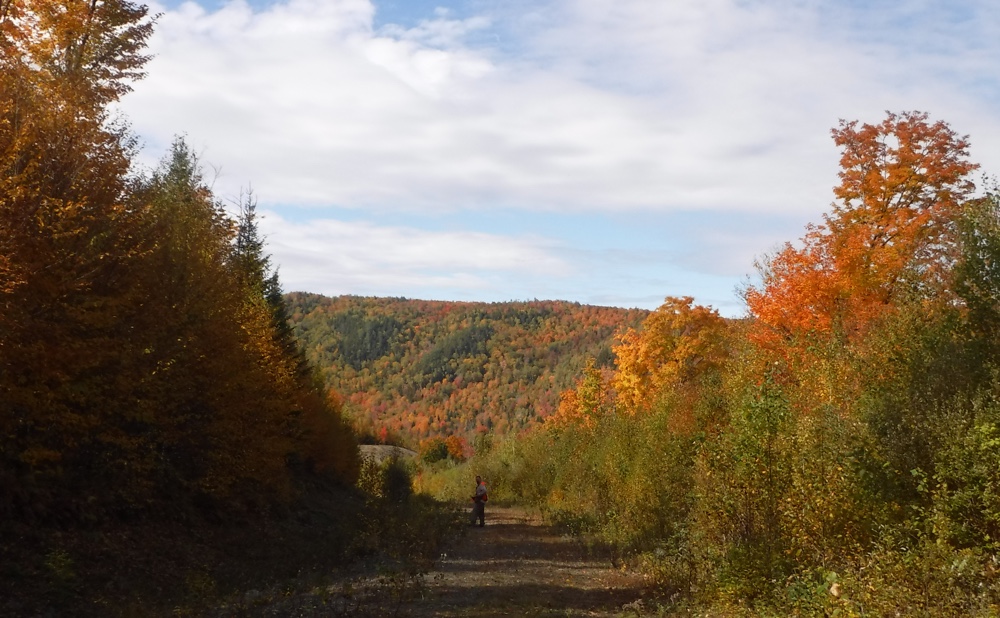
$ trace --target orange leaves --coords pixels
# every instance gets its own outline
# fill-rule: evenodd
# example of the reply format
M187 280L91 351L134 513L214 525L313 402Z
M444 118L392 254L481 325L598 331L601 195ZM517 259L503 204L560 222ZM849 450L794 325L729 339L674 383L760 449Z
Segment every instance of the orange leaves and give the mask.
M567 389L560 394L559 405L555 413L545 419L545 423L551 426L582 425L588 427L593 426L593 418L587 415L580 403L580 399L576 389Z
M449 456L456 461L464 461L467 457L470 451L469 443L463 438L457 435L450 435L445 441L446 448Z
M760 266L763 283L761 288L748 288L745 298L750 311L756 318L757 328L751 330L750 338L758 343L770 342L777 343L796 334L807 332L830 332L833 327L833 316L842 293L833 273L827 268L821 252L800 250L787 243L783 249Z
M459 462L465 461L471 454L471 449L468 443L464 438L454 434L444 438L434 436L421 441L419 448L420 459L427 463L433 463L447 459Z
M809 230L800 249L789 245L761 266L762 287L747 289L746 300L751 314L757 318L751 337L759 343L776 344L796 337L827 339L836 336L854 340L864 335L869 325L891 310L900 299L915 291L928 297L950 293L949 269L954 260L957 241L953 224L962 202L974 188L966 176L979 166L967 161L968 140L955 134L944 122L928 123L926 113L891 114L878 125L843 122L833 132L834 142L842 149L840 183L834 190L838 201L822 226Z
M833 191L843 204L834 207L834 214L840 215L864 209L886 213L904 210L948 210L958 205L974 187L965 177L980 166L967 161L969 143L967 137L959 137L944 121L928 124L928 114L918 112L905 112L901 114L888 113L886 119L878 125L841 121L839 128L831 130L835 144L842 149L840 178L842 183Z
M979 166L968 162L968 139L959 136L941 121L929 125L925 113L908 112L900 115L890 114L880 125L873 125L841 122L840 128L833 131L835 143L842 148L840 183L833 191L840 200L826 220L832 252L838 266L858 287L879 288L884 299L891 297L896 283L906 268L915 268L924 279L940 277L941 260L952 259L956 240L951 222L955 221L962 203L974 188L967 176Z
M588 359L583 376L577 383L576 388L567 390L561 393L559 405L555 414L546 419L546 423L555 426L571 424L592 427L597 417L612 409L614 397L609 381L601 369L596 367L594 359Z

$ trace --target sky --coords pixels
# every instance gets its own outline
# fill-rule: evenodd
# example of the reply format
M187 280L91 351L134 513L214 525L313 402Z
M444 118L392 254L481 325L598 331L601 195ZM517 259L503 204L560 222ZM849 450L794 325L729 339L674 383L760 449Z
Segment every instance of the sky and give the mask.
M829 134L841 119L877 123L889 112L920 110L971 138L971 157L989 175L1000 173L1000 13L993 0L204 0L198 2L150 2L158 17L146 76L120 104L142 144L140 163L153 168L180 134L198 155L216 195L231 207L250 189L258 202L262 229L285 291L489 302L540 299L654 309L668 296L690 296L732 318L746 313L739 291L754 280L756 262L820 221L832 202L840 156Z

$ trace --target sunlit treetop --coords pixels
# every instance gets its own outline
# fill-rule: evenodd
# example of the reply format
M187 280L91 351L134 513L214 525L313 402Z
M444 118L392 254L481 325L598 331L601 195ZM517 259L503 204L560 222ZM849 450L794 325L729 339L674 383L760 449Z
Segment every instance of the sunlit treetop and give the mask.
M832 132L835 143L842 149L840 183L833 191L838 200L822 225L810 228L799 249L788 243L778 254L761 263L762 285L747 290L746 298L751 314L757 318L756 338L760 340L801 336L824 337L833 334L850 337L864 334L867 325L893 307L903 296L917 292L931 297L949 293L951 286L949 271L956 257L957 239L954 224L965 201L975 189L968 177L979 166L968 161L968 138L956 134L945 122L930 122L926 113L908 112L889 115L879 125L844 121Z
M15 67L27 69L35 74L39 85L52 89L58 88L66 96L71 91L79 101L102 107L131 91L130 83L144 76L143 67L150 57L144 53L147 40L152 33L153 19L149 18L147 7L124 0L0 0L0 65L7 69Z

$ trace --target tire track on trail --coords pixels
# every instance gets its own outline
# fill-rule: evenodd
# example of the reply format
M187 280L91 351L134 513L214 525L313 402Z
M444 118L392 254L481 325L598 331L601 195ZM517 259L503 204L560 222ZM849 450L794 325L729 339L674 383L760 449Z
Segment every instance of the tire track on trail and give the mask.
M466 617L487 618L508 616L619 617L623 612L622 606L641 599L644 583L640 576L612 568L610 560L599 551L591 551L578 540L558 534L537 517L517 509L488 507L486 527L472 527L466 535L443 555L435 570L427 575L425 596L410 609L415 617Z

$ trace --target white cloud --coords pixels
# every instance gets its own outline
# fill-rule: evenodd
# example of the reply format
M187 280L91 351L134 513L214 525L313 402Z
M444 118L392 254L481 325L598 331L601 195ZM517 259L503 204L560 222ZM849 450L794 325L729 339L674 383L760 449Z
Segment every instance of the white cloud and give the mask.
M838 117L879 118L883 109L956 108L959 104L934 80L901 92L885 86L887 78L907 76L938 55L906 62L895 47L879 41L851 44L842 32L820 21L822 3L648 2L633 0L558 1L538 16L520 57L466 44L467 36L493 27L490 17L452 19L445 10L409 29L393 25L373 30L374 7L366 0L297 0L256 11L237 0L212 13L190 3L163 14L151 45L157 57L125 106L139 133L158 146L176 132L188 132L204 149L207 161L222 164L221 188L229 193L252 181L279 202L364 207L452 210L504 206L566 210L711 208L762 212L821 211L835 179L836 154L827 133ZM974 107L955 111L976 128L995 134L999 123L976 115Z
M585 216L596 211L625 211L640 219L648 212L704 212L706 217L753 213L762 221L751 230L704 220L671 236L685 240L663 250L671 267L738 278L751 268L747 258L771 249L774 230L817 219L832 198L838 155L828 134L839 118L880 121L884 110L925 110L972 137L972 156L993 173L1000 169L1000 82L994 70L1000 60L1000 15L988 0L930 0L916 4L781 0L748 3L742 0L506 0L465 18L441 9L413 26L374 26L371 0L289 0L258 9L236 0L213 12L191 3L163 12L151 44L149 75L122 104L155 159L175 133L185 133L206 163L222 167L215 191L229 197L253 182L268 209L294 204L368 209L380 226L318 221L308 228L275 219L271 242L285 281L307 290L394 293L387 283L444 290L486 290L514 284L530 275L513 256L528 255L550 276L566 266L548 242L467 231L448 234L384 226L390 212L451 212L457 228L473 228L461 213L501 208L519 210L526 219L546 210ZM566 298L598 293L612 298L627 277L607 269L602 280L559 282Z
M291 222L270 211L263 214L261 227L276 262L281 264L281 277L286 290L304 290L332 294L350 293L380 295L397 295L404 289L431 288L450 291L452 298L471 293L487 293L503 298L503 291L494 288L511 277L533 279L562 277L572 272L570 265L556 255L554 242L538 237L509 237L493 234L454 231L432 232L412 228L379 226L368 222L348 222L329 219L320 219L302 223Z

